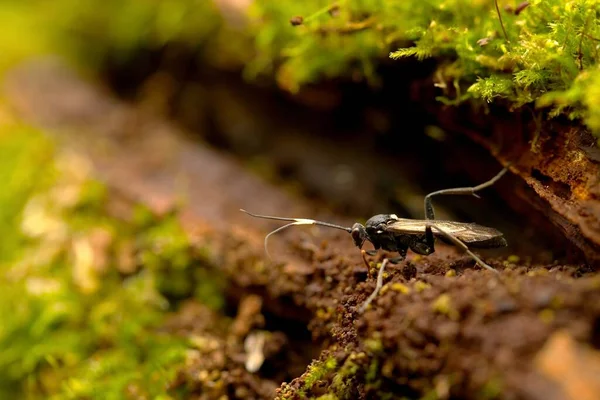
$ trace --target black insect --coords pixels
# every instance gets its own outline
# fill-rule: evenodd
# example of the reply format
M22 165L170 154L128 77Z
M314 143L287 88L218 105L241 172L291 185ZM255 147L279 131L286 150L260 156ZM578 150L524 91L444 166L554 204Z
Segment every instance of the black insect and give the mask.
M361 250L366 240L372 243L374 250L365 252L370 255L375 255L379 249L398 253L398 256L384 260L379 270L377 288L371 297L375 297L381 285L382 274L387 262L396 263L404 260L409 249L420 255L431 255L435 250L434 246L436 237L463 249L481 266L496 273L498 272L488 265L472 252L469 248L494 248L503 247L507 245L502 233L496 229L475 224L450 221L436 220L431 197L438 195L473 195L478 197L477 192L492 185L506 173L508 166L490 180L475 187L456 188L440 190L429 194L424 199L426 220L420 220L399 218L394 214L381 214L371 217L364 226L357 222L351 227L345 227L325 222L310 219L294 218L286 218L254 214L244 210L242 211L254 217L292 222L273 231L265 237L265 250L269 256L267 245L270 236L284 229L294 225L318 225L343 230L350 233L356 246ZM372 299L370 297L361 309L365 308Z

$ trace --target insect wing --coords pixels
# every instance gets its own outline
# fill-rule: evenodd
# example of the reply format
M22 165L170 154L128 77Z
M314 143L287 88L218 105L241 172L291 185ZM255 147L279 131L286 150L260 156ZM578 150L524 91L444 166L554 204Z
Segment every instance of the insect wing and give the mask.
M467 244L486 241L503 236L501 232L493 228L483 226L473 223L466 223L438 220L431 220L432 230L436 236L442 236L440 229L447 233L452 235ZM405 234L425 234L427 220L399 219L389 223L385 228L389 231Z

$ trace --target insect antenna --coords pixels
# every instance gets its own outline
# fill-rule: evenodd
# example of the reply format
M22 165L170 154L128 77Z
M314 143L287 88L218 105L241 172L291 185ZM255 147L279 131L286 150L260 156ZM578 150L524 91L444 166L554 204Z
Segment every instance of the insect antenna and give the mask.
M351 228L320 221L310 219L298 218L291 218L271 216L255 214L242 209L239 210L253 217L265 219L277 220L282 221L292 221L291 223L287 224L276 229L266 235L264 243L265 251L268 257L271 258L270 254L268 251L268 240L270 236L283 230L291 226L298 225L317 225L343 230L349 233L353 232Z

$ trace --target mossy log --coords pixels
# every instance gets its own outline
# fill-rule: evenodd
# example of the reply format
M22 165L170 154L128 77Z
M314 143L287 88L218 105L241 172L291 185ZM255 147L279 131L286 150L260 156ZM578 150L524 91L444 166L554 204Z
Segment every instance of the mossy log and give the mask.
M301 376L284 384L273 394L273 376L263 369L252 375L243 367L248 355L238 350L222 358L217 350L226 344L213 334L214 341L199 340L191 319L207 320L204 312L185 307L165 329L195 336L197 348L210 347L211 371L202 369L203 362L191 355L171 387L186 388L202 398L216 398L226 392L234 397L281 398L382 398L403 395L467 398L512 396L543 399L550 387L559 398L565 398L584 378L593 397L597 378L592 373L566 379L556 374L552 354L566 350L573 370L597 370L598 319L598 277L576 265L529 265L517 259L490 259L490 264L502 272L499 277L474 267L472 260L441 244L435 254L425 258L415 257L385 274L383 292L362 316L357 310L374 288L373 265L367 267L345 233L323 232L320 245L312 244L296 231L289 233L276 249L286 262L267 263L263 253L263 230L271 224L249 219L238 211L240 203L249 208L267 205L292 212L307 213L312 208L251 176L236 162L183 138L170 124L109 97L60 66L35 64L9 76L6 95L22 118L52 133L61 145L75 149L93 162L94 173L127 202L142 202L159 215L176 209L182 224L194 242L209 245L211 262L227 279L230 296L235 302L257 293L265 307L261 313L292 321L308 323L314 342L326 348ZM266 365L277 366L277 359L266 354ZM293 337L293 330L282 329L286 337ZM49 84L61 90L48 90ZM205 329L218 330L216 324Z

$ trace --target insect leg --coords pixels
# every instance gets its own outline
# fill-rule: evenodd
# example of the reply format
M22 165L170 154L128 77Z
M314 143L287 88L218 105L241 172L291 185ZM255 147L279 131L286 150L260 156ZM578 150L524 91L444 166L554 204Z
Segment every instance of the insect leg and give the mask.
M440 233L458 247L462 249L472 257L476 262L478 264L484 268L494 272L498 274L499 272L487 264L476 255L472 252L470 250L467 245L457 238L435 225L435 223L431 223L427 222L427 228L431 229L432 227L439 231Z
M367 272L371 271L370 270L370 266L368 261L366 257L367 254L365 250L361 250L361 254L363 262L365 265L367 269Z
M406 257L406 256L408 249L403 247L402 247L398 249L398 256L391 258L389 258L389 262L393 264L397 264L403 261Z
M492 185L496 182L508 171L508 166L503 169L495 176L491 179L479 185L472 187L453 188L440 190L430 193L426 196L424 200L425 212L425 219L435 219L435 215L433 206L431 198L436 195L472 195L478 197L480 197L475 193Z
M435 252L435 242L432 230L430 225L426 225L426 234L421 236L417 236L410 244L410 249L414 252L421 255L429 255Z
M390 258L389 261L392 264L397 264L401 262L405 259L405 256L396 256L398 257Z
M363 313L370 304L376 297L381 289L383 282L383 273L388 262L387 258L382 261L382 262L378 273L376 287L372 294L366 299L359 309L359 313Z

